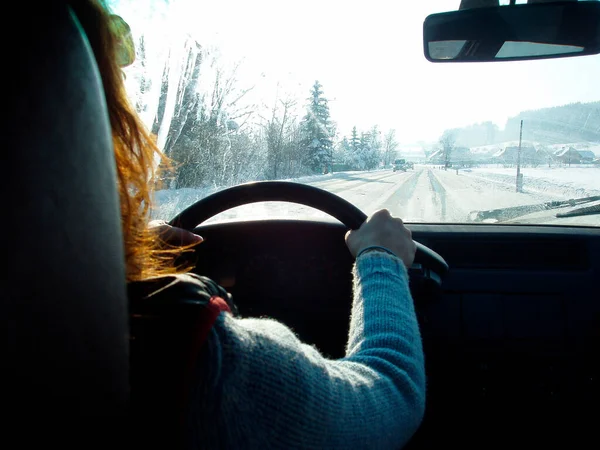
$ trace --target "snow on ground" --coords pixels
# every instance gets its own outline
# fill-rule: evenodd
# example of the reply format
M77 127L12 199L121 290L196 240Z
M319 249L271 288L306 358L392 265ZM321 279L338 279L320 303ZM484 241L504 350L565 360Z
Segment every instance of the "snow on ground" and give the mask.
M415 166L415 170L400 172L385 170L365 172L344 172L300 178L292 181L305 183L334 193L347 200L368 214L385 207L408 222L450 223L467 222L472 211L538 204L545 202L600 194L600 168L524 168L524 193L515 193L515 169L487 168L453 171L446 171L426 166ZM234 208L212 218L208 222L273 218L332 219L324 213L301 205L282 202L263 202ZM160 191L156 193L157 209L153 217L169 220L186 207L218 189L181 189ZM569 224L578 223L600 225L600 216L588 216L584 218L571 218Z
M591 166L585 167L577 167L533 168L522 168L523 178L523 188L525 192L547 194L557 198L571 198L600 195L600 167ZM500 184L505 183L515 188L516 168L476 168L463 173L469 176L478 177Z
M368 214L381 208L386 199L398 190L406 178L412 174L388 171L352 172L344 172L306 177L291 180L287 180L311 185L336 194L354 204ZM264 218L305 218L324 219L331 218L327 214L309 207L285 202L262 202L233 208L210 219L206 223L221 221L242 219L249 220ZM157 207L153 214L153 218L168 220L173 218L176 214L200 199L220 189L192 189L164 190L156 192L155 201Z
M263 202L234 208L211 219L207 223L243 217L249 219L261 218L265 215L269 217L293 217L297 216L321 218L328 217L325 213L306 207L283 202ZM189 206L209 195L225 189L227 187L205 187L197 189L188 188L160 190L155 193L155 207L152 213L152 219L158 219L169 220ZM346 172L333 174L308 176L291 179L279 180L315 185L335 193L335 184L347 181L357 174L362 174L366 172ZM347 191L350 186L346 185Z
M514 184L494 181L483 176L473 176L469 173L439 170L430 170L432 176L439 182L446 198L447 208L451 210L455 221L466 222L470 212L478 210L486 210L537 204L557 199L548 193L529 192L517 193Z
M169 189L157 191L154 197L154 209L151 214L153 219L169 220L189 206L209 195L216 192L217 188L207 188L199 189L184 188L180 189Z

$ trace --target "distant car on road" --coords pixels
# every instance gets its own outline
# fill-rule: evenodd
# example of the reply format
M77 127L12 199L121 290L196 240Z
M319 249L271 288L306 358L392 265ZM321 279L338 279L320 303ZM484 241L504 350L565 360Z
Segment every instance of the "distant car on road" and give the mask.
M404 159L396 159L394 162L393 171L405 171L414 167L414 165L412 162L408 162Z

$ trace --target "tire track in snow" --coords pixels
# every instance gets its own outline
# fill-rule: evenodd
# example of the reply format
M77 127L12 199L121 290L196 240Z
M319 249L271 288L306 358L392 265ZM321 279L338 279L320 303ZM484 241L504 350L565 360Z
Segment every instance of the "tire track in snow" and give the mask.
M350 180L345 181L344 184L339 184L334 188L326 185L325 189L343 198L356 206L367 214L371 214L382 206L398 188L404 184L415 173L392 173L388 172L381 174L381 173L368 177L364 177L357 184L356 181ZM320 185L315 187L323 188L324 186Z
M441 184L435 175L431 170L427 169L427 174L432 190L434 194L432 199L434 204L440 209L439 214L440 220L444 222L447 221L447 197L445 188Z
M393 214L401 217L405 222L427 222L431 223L452 221L457 219L452 203L449 200L444 187L437 179L430 169L424 168L417 172L401 186L392 195L382 206L390 210Z
M328 191L336 194L354 189L355 188L364 186L365 182L371 182L388 183L387 179L397 176L399 174L393 173L368 172L364 174L358 173L353 174L339 173L334 175L334 178L324 181L305 183Z
M326 180L305 181L303 184L311 185L335 194L352 203L367 214L371 213L376 209L382 198L386 198L391 186L395 188L406 180L405 173L397 173L376 171L368 172L339 173ZM210 219L206 223L228 220L236 220L241 218L245 220L275 218L301 218L332 219L328 214L306 206L287 202L260 202L236 207L222 213Z
M432 201L439 207L439 221L447 223L456 222L466 222L467 213L448 196L445 186L442 184L433 170L427 169L429 181L430 181L431 188L434 193Z
M414 194L419 178L423 172L422 170L418 172L415 172L402 183L379 207L387 209L394 215L402 217L406 217L409 203Z

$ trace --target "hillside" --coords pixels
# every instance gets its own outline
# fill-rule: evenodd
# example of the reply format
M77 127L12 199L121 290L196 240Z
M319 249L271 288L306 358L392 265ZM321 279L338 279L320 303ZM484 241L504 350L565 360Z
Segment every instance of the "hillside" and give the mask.
M589 142L600 141L600 102L577 103L531 111L526 111L508 119L503 134L506 139L518 137L520 120L524 120L523 139L535 141L545 144L559 144L569 142L580 142L585 141Z
M519 134L520 121L523 120L523 139L545 145L561 144L575 142L600 142L600 101L585 103L576 103L553 107L521 112L517 115L508 119L503 130L491 122L484 122L450 130L455 133L457 145L468 147L476 147L497 144L508 141L518 140Z

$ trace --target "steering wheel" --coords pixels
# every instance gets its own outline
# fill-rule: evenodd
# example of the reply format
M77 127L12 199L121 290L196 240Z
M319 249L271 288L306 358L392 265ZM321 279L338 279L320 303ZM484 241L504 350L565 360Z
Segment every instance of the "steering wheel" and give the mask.
M299 183L278 181L266 181L238 185L215 193L195 203L183 211L170 221L170 225L191 231L200 224L215 215L235 207L247 204L268 201L281 201L295 203L311 207L326 213L337 219L350 229L358 229L367 218L366 214L349 202L334 194L316 187ZM420 243L416 242L417 250L413 266L410 270L412 274L418 273L420 277L434 282L434 284L441 285L441 278L448 272L449 267L444 258L434 251Z

